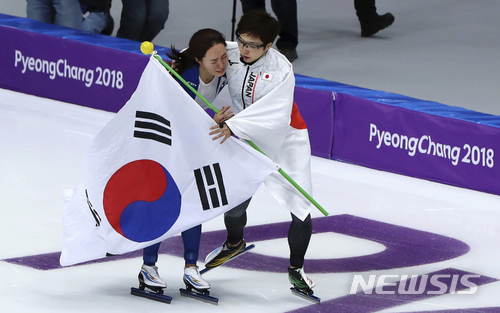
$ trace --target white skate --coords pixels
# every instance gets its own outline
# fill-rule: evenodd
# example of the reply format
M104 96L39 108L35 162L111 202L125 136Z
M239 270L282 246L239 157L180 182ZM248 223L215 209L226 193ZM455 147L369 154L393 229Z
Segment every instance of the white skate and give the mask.
M140 273L138 274L139 284L139 288L131 287L131 294L137 296L141 297L170 304L172 299L172 297L165 295L163 290L167 287L166 283L162 280L158 273L158 268L155 266L142 265Z
M210 285L207 281L203 279L198 270L198 266L190 266L184 268L184 273L183 280L186 286L186 289L180 288L179 290L181 295L213 304L217 305L219 300L219 299L211 296L209 291Z
M139 282L141 288L141 285L155 291L166 288L168 286L167 285L163 279L159 276L158 269L156 266L150 266L142 264L141 270L138 276Z
M187 287L189 285L193 288L199 290L206 290L210 288L211 287L209 283L201 276L198 270L198 266L192 266L188 267L184 267L184 273L183 280Z

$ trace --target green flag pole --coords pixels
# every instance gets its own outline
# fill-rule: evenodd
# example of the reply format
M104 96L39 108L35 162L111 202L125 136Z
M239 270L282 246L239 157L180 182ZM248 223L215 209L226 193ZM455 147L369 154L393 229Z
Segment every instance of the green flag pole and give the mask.
M171 67L154 51L154 45L150 42L145 41L141 44L140 48L143 53L147 55L151 54L169 71L180 81L190 89L197 96L206 104L216 113L220 111L216 108L202 96L189 84ZM281 168L277 171L304 196L320 211L326 216L330 214L316 201L299 185L284 171ZM245 141L256 150L265 155L265 153L250 140Z

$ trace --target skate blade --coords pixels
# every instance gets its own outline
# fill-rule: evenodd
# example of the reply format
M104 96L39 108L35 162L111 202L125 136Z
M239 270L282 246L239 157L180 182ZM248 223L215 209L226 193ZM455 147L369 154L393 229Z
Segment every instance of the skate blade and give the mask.
M144 290L142 290L138 288L132 287L131 290L131 294L136 296L143 297L148 299L157 301L169 304L171 303L172 297L156 292Z
M227 263L228 262L235 259L236 258L247 252L255 247L255 245L253 244L251 244L247 246L242 250L230 258L225 262L215 267L207 268L206 267L199 272L201 274L203 274L215 268Z
M190 291L186 289L182 288L179 289L181 296L183 296L188 297L205 302L216 305L218 305L218 303L219 299L214 297L210 296L208 290L206 294L203 294L196 291Z
M312 302L316 304L320 304L321 300L319 297L314 296L312 291L309 293L303 292L299 290L294 287L291 287L290 289L292 293L293 294L300 297L304 299Z

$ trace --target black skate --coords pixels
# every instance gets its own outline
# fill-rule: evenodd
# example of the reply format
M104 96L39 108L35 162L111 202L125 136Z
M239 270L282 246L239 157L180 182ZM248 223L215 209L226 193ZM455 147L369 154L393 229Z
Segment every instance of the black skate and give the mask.
M314 292L311 290L314 286L314 282L306 276L302 268L288 268L288 273L289 273L288 277L290 282L293 286L290 289L293 294L307 300L320 305L321 299L318 297L314 296Z
M226 242L220 247L216 249L209 254L207 256L205 260L205 268L199 272L202 274L238 257L247 252L255 247L255 245L251 244L247 246L243 239L238 247L233 249L229 249Z

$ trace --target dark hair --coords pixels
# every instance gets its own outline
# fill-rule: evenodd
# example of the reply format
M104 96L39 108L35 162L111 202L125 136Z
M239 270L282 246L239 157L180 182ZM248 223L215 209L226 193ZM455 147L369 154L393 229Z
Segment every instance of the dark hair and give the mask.
M171 46L171 52L166 54L168 57L175 61L175 68L178 73L181 74L187 69L197 64L197 60L202 60L208 50L212 47L218 44L223 44L226 46L225 38L223 34L213 29L208 28L206 29L202 29L193 34L189 42L189 46L181 52L176 50L174 45Z
M257 9L244 13L239 22L237 26L236 33L238 35L247 33L253 36L260 38L264 44L273 43L280 31L280 25L278 21L263 9Z

